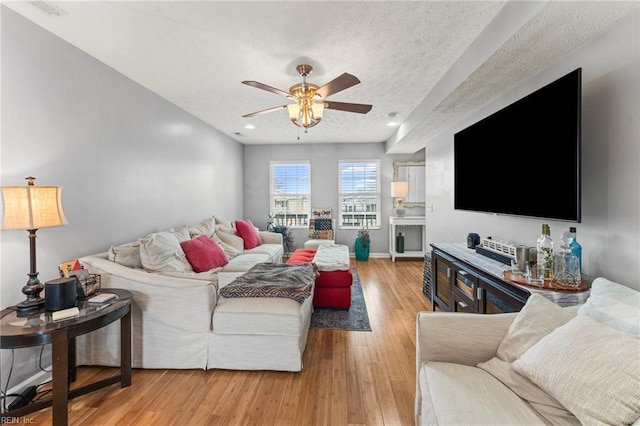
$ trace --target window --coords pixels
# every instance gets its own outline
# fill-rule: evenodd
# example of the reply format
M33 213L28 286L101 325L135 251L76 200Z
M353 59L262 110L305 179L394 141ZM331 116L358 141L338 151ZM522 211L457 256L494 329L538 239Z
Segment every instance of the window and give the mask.
M307 160L306 162L270 162L270 209L269 214L274 215L274 224L292 227L308 227L308 220L310 212L310 164Z
M339 161L339 168L340 193L339 206L340 213L339 226L343 229L368 227L366 228L380 228L379 208L380 204L379 160L365 160L363 161Z

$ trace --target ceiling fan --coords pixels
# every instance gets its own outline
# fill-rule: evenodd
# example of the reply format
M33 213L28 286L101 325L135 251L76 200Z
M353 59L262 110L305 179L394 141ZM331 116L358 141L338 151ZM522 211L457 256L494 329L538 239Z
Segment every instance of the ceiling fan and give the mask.
M294 100L295 103L275 107L243 115L243 117L254 117L287 108L292 122L297 126L307 128L315 126L321 121L324 108L356 113L365 114L371 110L372 105L329 101L324 98L360 83L358 78L348 73L344 73L328 83L320 87L315 84L307 82L307 78L313 69L311 65L302 64L295 67L303 81L290 87L288 92L254 81L243 81L241 83L257 88Z

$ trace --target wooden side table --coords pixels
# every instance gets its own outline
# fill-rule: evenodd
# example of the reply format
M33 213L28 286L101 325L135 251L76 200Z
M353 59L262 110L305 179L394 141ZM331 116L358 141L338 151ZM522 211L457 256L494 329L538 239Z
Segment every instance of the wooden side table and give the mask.
M26 317L19 317L14 307L4 309L0 314L0 348L5 349L22 348L52 343L52 397L34 402L22 407L2 414L2 422L48 407L52 406L54 425L68 425L68 400L107 386L120 382L121 387L131 386L131 308L132 296L129 291L117 289L108 289L107 293L115 293L117 298L102 305L95 305L85 302L79 303L80 315L71 319L53 322L50 313L42 311ZM75 338L103 327L120 319L121 343L121 361L120 374L74 389L70 389L70 383L76 380L76 351Z

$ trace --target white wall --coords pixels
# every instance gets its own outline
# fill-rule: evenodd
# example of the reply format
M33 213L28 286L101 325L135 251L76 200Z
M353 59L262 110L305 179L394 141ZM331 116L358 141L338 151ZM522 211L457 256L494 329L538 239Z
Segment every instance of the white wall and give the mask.
M636 11L617 23L608 30L580 46L560 61L544 70L506 95L485 106L481 112L470 117L427 143L426 151L427 171L427 203L433 205L433 212L427 212L427 242L465 242L467 232L477 232L482 236L534 246L544 221L453 210L453 134L578 67L582 67L583 88L582 205L582 222L578 224L549 220L553 239L559 242L562 232L576 225L578 240L583 245L583 270L591 278L604 276L634 288L640 289L640 164L640 12ZM548 168L553 172L554 190L561 192L560 159L549 158ZM523 181L523 190L537 187L536 176L518 177L515 169L515 177ZM491 186L491 178L486 176L487 184Z
M243 211L243 147L223 134L3 6L1 20L2 98L1 185L25 185L24 178L31 175L37 178L36 184L61 186L63 207L69 224L63 227L39 230L37 234L37 264L41 282L56 278L59 261L108 250L110 245L133 240L150 232L198 222L214 214L226 218L240 217ZM26 231L2 231L0 235L1 265L0 306L5 307L25 299L20 290L26 282L29 269L29 245ZM28 369L37 370L37 356L26 356L17 350L16 359L30 359ZM6 382L7 362L10 357L3 350L2 387ZM22 374L19 370L13 373L12 383L16 383Z
M330 207L334 213L334 218L338 218L338 196L339 186L338 160L380 160L380 165L382 217L380 229L370 229L372 256L388 255L388 217L393 214L393 200L390 194L390 183L393 178L393 161L424 161L424 150L411 155L385 155L383 143L356 143L354 144L298 144L264 145L260 146L252 145L245 146L244 162L245 166L244 187L245 201L245 215L257 226L264 229L266 225L267 214L271 211L269 201L269 161L285 161L294 160L311 162L311 207ZM339 230L335 231L336 243L353 247L357 230ZM308 228L292 230L295 248L301 247L308 238ZM424 215L424 209L407 209L407 215Z

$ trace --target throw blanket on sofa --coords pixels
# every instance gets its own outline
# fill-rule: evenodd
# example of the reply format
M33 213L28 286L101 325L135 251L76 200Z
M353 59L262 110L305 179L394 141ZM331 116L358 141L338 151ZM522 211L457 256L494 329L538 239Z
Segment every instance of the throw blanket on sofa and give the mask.
M301 303L310 296L317 273L317 267L314 263L300 265L282 264L272 264L262 263L252 267L245 273L220 290L220 296L227 298L252 297L272 297L289 298Z

